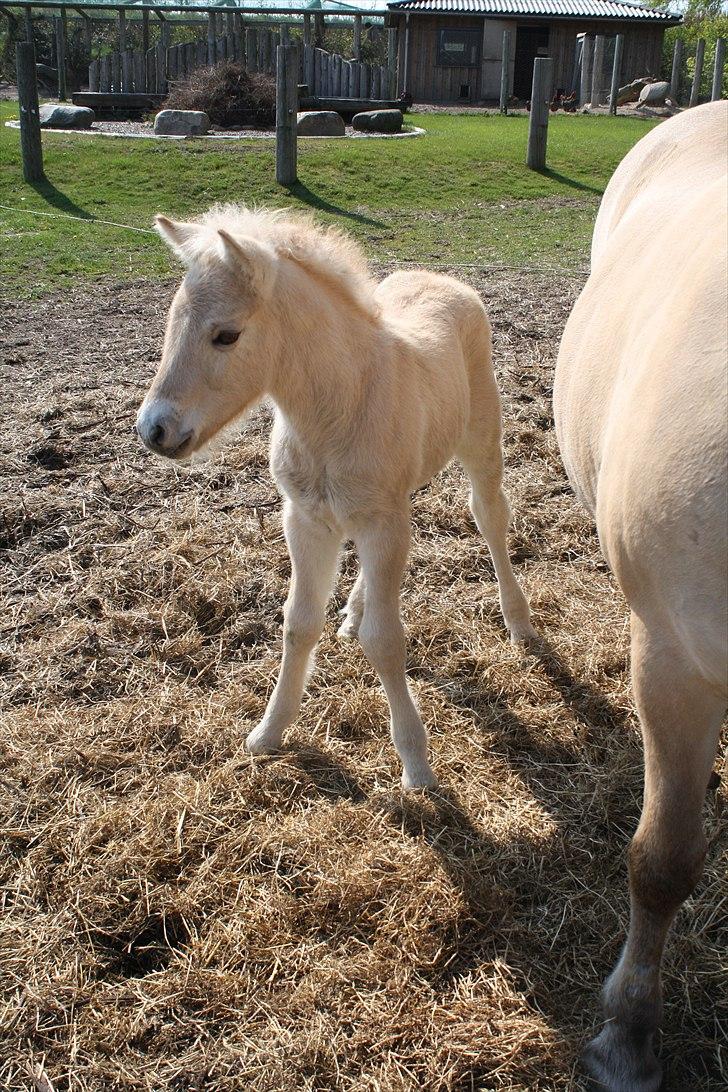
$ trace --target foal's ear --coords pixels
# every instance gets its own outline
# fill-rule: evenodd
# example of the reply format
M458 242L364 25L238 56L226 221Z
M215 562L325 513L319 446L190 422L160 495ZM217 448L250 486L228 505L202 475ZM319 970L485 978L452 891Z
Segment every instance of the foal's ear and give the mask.
M218 229L218 234L222 242L224 255L227 262L248 281L252 294L262 300L267 299L271 293L276 274L277 257L274 250L266 244L249 236L235 238L224 229Z
M162 215L156 215L155 220L155 228L160 235L183 262L188 263L191 257L191 246L199 234L199 226L191 223L176 222Z

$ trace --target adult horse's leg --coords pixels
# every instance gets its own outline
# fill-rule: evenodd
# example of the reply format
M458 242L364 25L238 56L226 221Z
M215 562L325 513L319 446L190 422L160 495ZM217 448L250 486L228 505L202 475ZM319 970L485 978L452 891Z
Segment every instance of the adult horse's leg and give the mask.
M407 685L405 674L405 637L400 615L400 586L409 548L410 534L409 513L403 515L384 518L362 529L354 538L359 555L366 588L363 617L359 629L359 640L366 655L380 676L390 707L392 740L403 765L402 783L404 788L431 787L437 783L428 761L426 732Z
M342 622L338 630L338 635L347 639L355 639L358 635L364 610L365 594L365 585L363 573L360 571L350 593L345 608L339 613L342 617Z
M247 737L246 746L251 753L266 753L276 750L281 744L284 731L293 722L299 711L308 672L311 653L324 627L325 611L335 575L340 542L338 536L322 523L313 521L290 502L286 502L284 514L284 529L292 564L292 579L288 598L284 610L283 655L279 677L261 722Z
M679 647L649 632L633 613L632 618L632 672L645 749L645 786L642 816L629 850L631 914L628 938L619 962L604 986L603 1005L607 1024L586 1049L583 1060L597 1087L614 1092L656 1092L661 1083L661 1068L653 1050L653 1037L661 1018L660 968L668 930L677 911L700 879L706 847L701 814L726 701L698 677Z
M494 566L499 588L499 599L505 622L514 643L536 636L531 622L528 602L515 577L508 552L507 535L511 515L508 501L502 488L503 464L500 430L492 419L492 406L480 421L473 423L458 456L471 482L470 508L479 530L487 542Z

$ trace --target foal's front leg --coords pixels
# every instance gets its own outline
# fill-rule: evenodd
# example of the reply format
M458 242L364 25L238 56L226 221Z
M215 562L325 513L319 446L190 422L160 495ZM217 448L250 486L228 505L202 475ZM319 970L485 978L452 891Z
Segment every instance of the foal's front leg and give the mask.
M427 735L407 685L405 674L405 637L400 615L400 588L410 542L409 513L403 513L373 522L354 536L362 568L362 583L365 587L363 615L359 629L359 641L365 653L379 675L386 693L390 709L392 738L403 765L402 783L404 788L431 787L437 783L427 757Z
M284 529L292 565L292 576L289 594L284 610L283 656L278 680L261 722L246 738L247 751L255 754L268 753L280 747L285 729L293 722L299 711L308 672L311 653L320 636L325 620L325 610L335 576L340 538L324 524L315 521L290 502L286 502L284 513Z

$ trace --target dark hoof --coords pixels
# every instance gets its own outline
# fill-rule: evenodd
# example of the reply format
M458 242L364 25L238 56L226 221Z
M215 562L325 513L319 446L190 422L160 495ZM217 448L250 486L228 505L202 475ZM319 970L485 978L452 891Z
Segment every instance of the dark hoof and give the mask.
M640 1046L617 1025L609 1022L602 1030L599 1035L587 1045L582 1055L582 1064L588 1076L587 1086L591 1092L660 1092L663 1085L662 1068L654 1054L650 1042L643 1039Z

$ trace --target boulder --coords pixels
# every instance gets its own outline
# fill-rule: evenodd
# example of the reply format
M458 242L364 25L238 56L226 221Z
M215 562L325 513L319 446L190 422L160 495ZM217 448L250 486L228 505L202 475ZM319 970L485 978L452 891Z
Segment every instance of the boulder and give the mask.
M398 109L382 109L362 112L355 115L352 120L352 125L355 130L366 132L372 132L393 133L401 131L403 119L402 111Z
M664 105L666 97L668 96L670 89L670 84L667 82L655 82L644 86L639 96L638 106L642 106L647 105L651 106Z
M336 111L303 111L297 113L297 135L302 136L319 136L336 137L345 135L345 125L341 116Z
M95 115L93 110L87 107L80 107L64 104L45 104L39 108L40 128L63 129L89 129L95 121Z
M210 120L208 114L202 111L196 111L165 109L156 114L154 125L154 132L158 135L170 135L192 137L206 134L210 128Z

